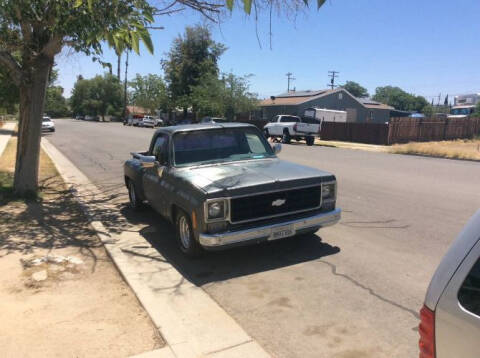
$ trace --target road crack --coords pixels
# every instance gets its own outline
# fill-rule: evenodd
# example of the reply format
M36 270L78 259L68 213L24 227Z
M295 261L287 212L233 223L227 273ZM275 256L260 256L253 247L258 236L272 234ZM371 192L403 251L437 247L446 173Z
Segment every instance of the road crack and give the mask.
M412 315L417 319L419 319L419 314L415 311L396 302L390 299L384 297L377 293L371 288L364 285L346 274L338 273L336 265L326 261L318 260L318 262L328 265L331 269L333 275L342 277L352 283L356 286L368 292L372 296L399 309Z

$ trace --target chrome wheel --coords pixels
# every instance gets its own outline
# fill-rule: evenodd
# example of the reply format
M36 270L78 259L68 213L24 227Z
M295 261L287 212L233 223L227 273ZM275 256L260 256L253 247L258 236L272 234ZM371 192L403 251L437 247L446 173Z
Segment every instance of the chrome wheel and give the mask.
M191 235L189 223L184 215L182 215L179 220L179 233L182 246L187 249L189 248L191 244L190 239L191 241Z

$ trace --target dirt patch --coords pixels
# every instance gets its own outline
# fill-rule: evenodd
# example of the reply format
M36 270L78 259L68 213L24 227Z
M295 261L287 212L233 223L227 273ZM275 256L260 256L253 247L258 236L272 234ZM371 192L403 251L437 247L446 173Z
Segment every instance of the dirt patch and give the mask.
M41 157L40 182L42 189L40 199L32 202L16 201L7 195L0 197L0 272L8 273L0 277L0 317L0 350L5 357L36 357L40 356L77 357L126 357L159 348L165 344L158 332L130 289L117 272L70 192L65 186L48 157L42 152ZM0 187L9 185L14 163L16 141L13 137L0 160Z
M405 144L395 145L391 146L391 152L399 154L407 154L422 155L446 158L457 159L480 160L480 139L466 140L462 140L429 142L413 142Z

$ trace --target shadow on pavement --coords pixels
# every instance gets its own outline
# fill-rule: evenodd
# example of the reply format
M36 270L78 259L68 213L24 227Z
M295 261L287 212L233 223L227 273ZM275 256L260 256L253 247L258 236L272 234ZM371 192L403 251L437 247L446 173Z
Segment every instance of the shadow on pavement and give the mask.
M139 233L186 278L197 286L266 271L314 260L340 252L340 248L322 242L320 237L316 235L302 236L250 246L241 247L220 251L214 251L206 252L202 257L193 259L184 256L177 246L173 226L149 208L140 213L134 212L126 205L121 208L121 213L130 224L147 224Z

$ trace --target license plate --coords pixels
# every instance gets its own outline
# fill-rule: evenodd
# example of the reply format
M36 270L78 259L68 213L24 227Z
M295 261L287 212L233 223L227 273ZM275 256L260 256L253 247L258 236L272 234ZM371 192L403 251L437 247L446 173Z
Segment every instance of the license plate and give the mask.
M275 240L284 238L289 237L294 235L294 232L293 225L288 225L286 226L277 227L273 229L272 228L272 233L269 239L270 240Z

